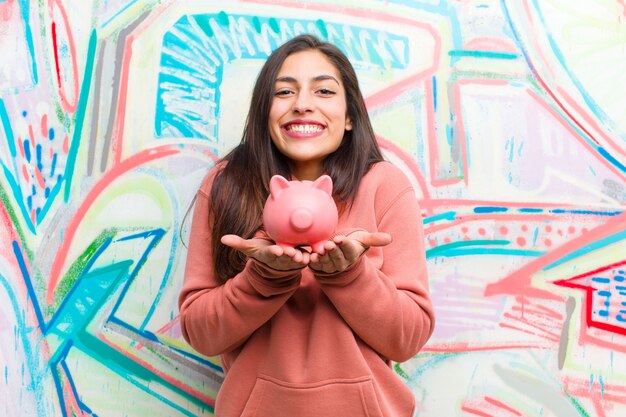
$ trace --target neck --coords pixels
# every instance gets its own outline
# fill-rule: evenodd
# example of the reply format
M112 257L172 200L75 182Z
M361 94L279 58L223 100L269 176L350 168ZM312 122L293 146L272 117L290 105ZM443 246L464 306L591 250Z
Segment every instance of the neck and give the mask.
M296 165L295 164L290 167L291 172L292 176L299 180L306 180L313 181L320 177L324 172L323 166L318 163L303 164L301 163Z

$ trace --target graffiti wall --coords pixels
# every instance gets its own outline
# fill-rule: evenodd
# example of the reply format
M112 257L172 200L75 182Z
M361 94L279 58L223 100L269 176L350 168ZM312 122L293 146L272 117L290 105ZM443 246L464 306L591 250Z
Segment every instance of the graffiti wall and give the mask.
M181 338L176 299L182 283L189 223L184 219L203 174L239 140L255 76L269 52L293 35L309 31L340 46L356 67L378 138L387 158L400 166L413 182L421 203L430 280L438 321L434 335L421 353L394 369L413 391L419 404L415 416L560 416L623 416L626 412L626 245L626 2L622 0L315 0L167 1L147 0L0 0L0 416L210 416L223 375L219 360L198 355Z

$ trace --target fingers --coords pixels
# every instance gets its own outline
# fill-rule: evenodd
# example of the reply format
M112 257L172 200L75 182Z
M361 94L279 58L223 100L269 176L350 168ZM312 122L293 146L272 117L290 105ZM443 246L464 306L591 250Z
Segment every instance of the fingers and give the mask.
M222 243L239 251L269 266L278 270L284 270L301 268L307 265L310 261L310 254L305 251L293 247L277 245L268 240L260 238L245 239L236 235L224 235L221 239Z
M341 267L347 260L343 250L336 246L334 247L337 249L328 250L327 255L327 256L332 264L338 267Z
M391 243L392 239L391 235L387 233L380 232L370 233L365 232L363 233L354 234L354 239L358 241L366 248L374 246L374 247L385 246Z
M277 258L281 257L281 256L285 255L284 247L283 249L281 246L276 245L272 245L267 247L269 254Z
M222 243L247 255L278 269L289 269L310 265L313 269L328 272L343 271L351 265L371 246L384 246L390 244L392 239L389 234L380 232L372 233L361 231L346 236L342 235L335 236L332 240L327 240L319 251L310 253L304 248L298 248L278 245L268 240L259 238L245 239L236 235L224 235L221 239Z
M242 251L247 247L246 242L247 241L239 236L235 235L230 234L232 235L225 235L220 239L221 243L232 248Z

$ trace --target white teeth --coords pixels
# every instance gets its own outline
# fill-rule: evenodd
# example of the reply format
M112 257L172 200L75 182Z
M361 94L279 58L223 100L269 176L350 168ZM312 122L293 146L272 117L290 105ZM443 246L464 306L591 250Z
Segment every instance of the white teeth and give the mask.
M293 132L302 133L313 133L318 132L322 130L322 127L318 125L305 125L293 124L289 126L288 125L288 130Z

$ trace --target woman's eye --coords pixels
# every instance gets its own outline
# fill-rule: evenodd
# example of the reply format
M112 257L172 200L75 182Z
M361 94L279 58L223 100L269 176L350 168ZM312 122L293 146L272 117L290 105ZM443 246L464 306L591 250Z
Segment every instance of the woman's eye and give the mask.
M328 89L321 88L323 89L318 90L319 93L323 95L330 95L337 94L333 91Z
M275 96L284 96L289 94L292 92L289 90L279 90L275 92Z

